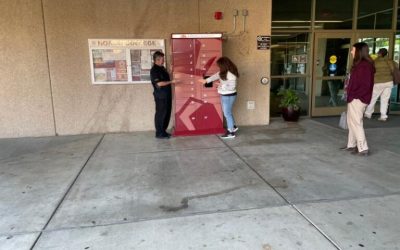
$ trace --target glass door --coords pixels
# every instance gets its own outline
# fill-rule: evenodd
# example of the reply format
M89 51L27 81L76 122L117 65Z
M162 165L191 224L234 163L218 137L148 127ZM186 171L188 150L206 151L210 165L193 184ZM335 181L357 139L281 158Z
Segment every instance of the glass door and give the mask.
M346 109L346 102L343 98L344 90L344 81L350 64L350 54L352 42L352 32L329 32L321 33L315 33L314 46L312 89L312 95L311 116L323 116L338 115Z
M310 41L312 36L308 33L294 32L286 32L284 33L273 33L271 41L271 74L270 103L270 113L271 117L281 116L281 109L279 106L281 98L277 93L282 89L293 89L298 94L300 101L301 115L309 115L309 95L310 91L311 53Z
M393 48L394 43L394 39L392 31L386 31L388 32L383 31L379 32L376 31L372 32L357 32L357 42L364 42L369 45L370 55L374 60L377 56L377 52L382 48L386 48L389 52L388 57L392 59L398 63L399 61L399 50L397 47ZM393 114L394 113L400 113L400 109L399 92L398 85L395 85L392 90L390 100L390 104L388 112ZM375 113L379 113L380 107L380 101L379 98L375 106ZM399 38L396 35L396 44Z

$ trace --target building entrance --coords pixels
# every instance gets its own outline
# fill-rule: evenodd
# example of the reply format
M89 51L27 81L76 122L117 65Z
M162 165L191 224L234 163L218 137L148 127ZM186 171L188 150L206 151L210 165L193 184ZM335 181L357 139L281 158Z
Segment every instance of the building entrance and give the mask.
M339 115L346 107L346 102L342 99L344 86L343 82L352 64L352 59L349 54L353 43L364 41L370 46L370 56L374 57L380 48L386 48L389 52L389 57L399 64L400 46L400 21L398 13L398 0L394 0L377 2L373 0L339 0L335 1L323 0L308 0L299 2L298 0L274 1L272 12L271 67L271 74L270 117L281 116L279 105L280 98L277 94L281 88L291 88L300 96L302 116L328 116ZM389 112L393 114L400 112L399 89L396 84L392 91ZM379 101L375 107L377 112L379 109Z
M337 32L316 32L314 38L313 55L313 65L311 87L311 116L323 116L338 115L346 109L346 102L344 98L344 80L349 72L352 64L352 60L350 53L352 45L356 42L365 42L369 45L371 58L375 59L380 48L385 48L389 51L393 51L393 40L391 32L360 32L356 33L346 32ZM397 88L394 88L392 95L392 104L393 108L398 99ZM379 112L379 101L375 108ZM392 109L392 112L397 112L396 110Z

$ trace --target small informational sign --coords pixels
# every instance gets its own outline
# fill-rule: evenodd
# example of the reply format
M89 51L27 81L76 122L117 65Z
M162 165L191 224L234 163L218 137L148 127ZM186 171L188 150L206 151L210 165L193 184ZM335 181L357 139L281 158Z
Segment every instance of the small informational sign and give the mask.
M270 48L271 42L271 38L270 36L260 35L258 36L257 37L257 50L269 50Z
M307 63L307 55L303 54L301 55L292 55L292 63Z
M337 61L337 57L335 55L331 55L333 56L330 56L329 60L331 64L335 64Z
M305 54L301 55L299 55L299 63L307 63L307 55Z
M146 83L150 83L150 70L152 66L152 55L157 51L165 52L165 44L163 39L88 39L91 70L91 79L93 84L123 84Z

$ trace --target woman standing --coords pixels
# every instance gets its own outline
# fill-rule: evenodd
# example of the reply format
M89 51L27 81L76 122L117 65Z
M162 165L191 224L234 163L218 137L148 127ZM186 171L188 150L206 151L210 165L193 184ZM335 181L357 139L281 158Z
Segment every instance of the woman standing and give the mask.
M234 103L236 99L237 94L236 89L237 79L239 75L236 65L227 57L221 57L216 62L220 71L206 79L201 79L200 82L204 84L210 83L219 80L218 93L220 94L223 113L227 123L227 133L220 137L226 139L231 138L235 138L235 133L238 129L235 124L235 121L232 112L232 108Z
M373 88L375 68L374 67L373 61L369 55L369 49L367 44L363 42L354 44L351 53L353 57L353 63L350 74L349 84L347 87L347 119L349 131L347 147L341 148L343 149L362 156L369 156L369 150L363 126L363 115L367 106L371 100Z
M380 118L377 119L380 121L386 121L388 117L387 113L389 101L391 93L393 86L393 79L392 72L394 68L398 68L397 63L387 57L388 52L386 48L381 48L378 52L378 56L374 63L376 72L374 78L374 84L371 102L368 106L365 112L364 117L370 119L374 111L375 103L380 96Z

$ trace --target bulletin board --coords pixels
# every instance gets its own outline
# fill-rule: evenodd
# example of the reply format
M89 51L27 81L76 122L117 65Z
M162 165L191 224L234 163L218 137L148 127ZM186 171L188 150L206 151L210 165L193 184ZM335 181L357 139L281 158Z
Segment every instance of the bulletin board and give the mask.
M165 43L163 39L89 39L88 41L92 84L125 84L146 83L150 83L150 70L152 66L152 55L157 51L161 51L165 54Z

